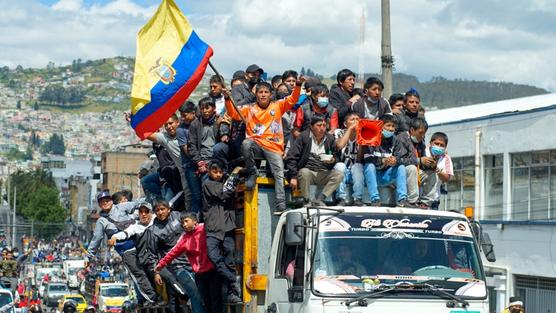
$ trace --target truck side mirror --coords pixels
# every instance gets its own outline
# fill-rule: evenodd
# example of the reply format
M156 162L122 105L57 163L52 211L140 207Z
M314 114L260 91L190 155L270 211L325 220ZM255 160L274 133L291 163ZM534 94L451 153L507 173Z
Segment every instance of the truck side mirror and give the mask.
M481 246L484 254L486 258L489 262L494 262L496 261L495 252L494 254L493 244L488 233L483 233L482 235L481 242Z
M287 214L286 218L285 241L286 246L297 246L301 245L304 241L304 236L305 232L303 222L303 214L300 212L292 212Z

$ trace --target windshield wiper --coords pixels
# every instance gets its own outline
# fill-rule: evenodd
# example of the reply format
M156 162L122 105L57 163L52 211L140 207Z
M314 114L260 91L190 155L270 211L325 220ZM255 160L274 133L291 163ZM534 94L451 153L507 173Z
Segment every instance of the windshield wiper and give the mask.
M414 284L410 282L400 282L394 285L387 285L379 286L379 288L374 291L365 294L359 297L348 300L345 302L346 306L350 306L353 303L357 303L361 306L365 306L368 304L365 299L373 298L391 292L430 292L435 293L451 299L460 303L463 308L469 307L469 302L456 295L447 292L448 289L440 288L434 285L423 283L425 284Z
M437 286L425 283L421 283L423 284L418 284L412 285L415 287L421 290L426 291L430 291L434 293L435 292L448 298L462 304L460 305L464 308L465 308L469 306L469 302L458 296L449 292L446 291L451 289L440 288Z

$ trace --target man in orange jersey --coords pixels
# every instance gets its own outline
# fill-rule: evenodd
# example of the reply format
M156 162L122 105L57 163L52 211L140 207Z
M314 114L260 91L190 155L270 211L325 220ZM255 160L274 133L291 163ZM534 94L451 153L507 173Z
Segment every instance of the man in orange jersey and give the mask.
M276 202L276 211L280 212L286 209L284 182L284 165L283 161L284 147L284 141L282 123L282 115L288 111L297 103L301 89L301 85L306 81L305 77L301 77L296 81L296 85L292 93L284 99L276 101L271 101L272 97L272 88L270 84L265 82L259 82L255 87L257 103L250 106L244 106L239 109L246 121L246 138L242 144L242 153L249 176L246 182L246 188L249 190L253 189L256 183L257 173L255 162L255 157L263 157L267 160L275 180ZM225 92L226 108L228 114L235 120L240 120L241 118L229 99L229 92Z

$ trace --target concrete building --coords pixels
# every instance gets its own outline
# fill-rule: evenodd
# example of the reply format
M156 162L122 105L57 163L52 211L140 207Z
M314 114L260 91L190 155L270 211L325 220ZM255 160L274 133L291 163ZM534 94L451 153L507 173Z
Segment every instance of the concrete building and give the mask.
M492 238L498 259L495 263L483 262L487 270L492 312L501 312L511 296L518 295L525 299L526 312L548 312L547 309L556 310L556 131L556 94L543 95L427 112L426 117L430 127L427 133L427 141L434 132L440 131L448 134L449 142L447 150L453 161L455 178L446 185L448 193L441 198L441 210L461 210L467 206L473 206L477 217Z
M111 193L126 189L132 190L135 199L142 196L143 192L137 175L140 165L148 159L147 152L141 152L111 151L102 153L101 160L102 184L102 189L108 189Z

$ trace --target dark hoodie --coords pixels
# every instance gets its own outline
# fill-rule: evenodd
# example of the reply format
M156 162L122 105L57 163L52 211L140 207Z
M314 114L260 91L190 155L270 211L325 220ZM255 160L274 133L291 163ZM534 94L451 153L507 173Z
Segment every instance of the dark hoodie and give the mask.
M411 122L414 118L418 117L418 113L419 112L415 113L410 112L405 109L403 110L402 110L401 114L396 115L398 120L398 124L396 134L409 131L409 129Z
M347 114L351 109L352 104L349 100L352 96L357 95L364 97L363 90L358 88L354 88L352 92L350 93L341 88L340 84L334 84L331 88L329 94L329 105L332 105L338 112L339 123L342 124Z
M177 243L183 232L180 220L180 212L175 211L171 211L167 219L164 222L155 217L153 224L145 230L142 240L146 240L146 252L139 255L139 260L142 265L146 266L146 269L152 272L159 260L167 254ZM184 268L190 271L193 270L185 255L181 255L174 260L169 266L169 269L173 271L182 268Z

